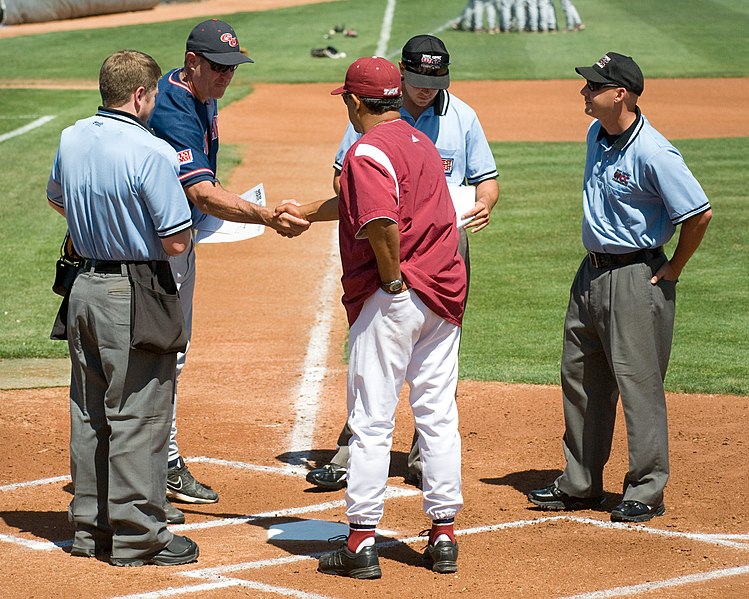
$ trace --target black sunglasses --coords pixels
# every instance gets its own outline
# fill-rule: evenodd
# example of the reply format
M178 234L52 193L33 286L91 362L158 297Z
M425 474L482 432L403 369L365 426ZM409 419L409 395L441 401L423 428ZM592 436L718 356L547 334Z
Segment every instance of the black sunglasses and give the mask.
M613 83L601 83L589 81L586 81L586 86L591 92L595 92L607 88L612 88L623 87Z
M449 72L448 64L443 63L438 65L432 65L409 60L403 60L404 67L410 72L423 75L432 76L443 76L448 74Z
M214 62L202 55L198 55L208 63L210 67L214 72L219 73L233 72L237 69L238 65L222 65Z

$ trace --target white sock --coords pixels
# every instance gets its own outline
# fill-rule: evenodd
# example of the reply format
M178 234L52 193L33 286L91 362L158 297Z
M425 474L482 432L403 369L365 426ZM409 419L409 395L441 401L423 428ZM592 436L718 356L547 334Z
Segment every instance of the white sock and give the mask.
M451 540L449 536L445 534L440 534L435 538L434 543L434 545L442 541L446 541L451 542Z

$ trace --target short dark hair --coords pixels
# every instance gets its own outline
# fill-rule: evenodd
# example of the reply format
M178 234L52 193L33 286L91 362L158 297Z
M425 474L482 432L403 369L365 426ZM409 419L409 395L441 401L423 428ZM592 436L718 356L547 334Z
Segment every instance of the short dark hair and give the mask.
M392 111L398 111L402 105L402 96L398 96L391 98L369 98L361 97L360 99L369 112L377 115Z
M142 52L134 50L120 50L110 55L103 63L99 75L99 88L103 105L107 107L120 107L127 103L132 93L142 86L149 92L156 87L161 76L161 70L158 64L152 57Z

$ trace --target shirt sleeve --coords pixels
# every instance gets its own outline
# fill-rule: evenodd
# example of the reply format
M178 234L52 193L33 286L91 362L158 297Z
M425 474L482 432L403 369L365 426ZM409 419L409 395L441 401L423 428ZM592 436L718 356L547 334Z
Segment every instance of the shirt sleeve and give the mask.
M349 123L345 131L344 136L340 144L335 157L334 167L337 171L341 172L344 159L347 152L356 141L361 138L361 135L356 132L351 123Z
M187 200L178 178L179 166L176 156L171 148L164 146L163 149L154 149L144 160L141 168L140 185L141 197L147 208L159 237L164 238L178 233L192 226L191 213Z
M701 186L689 169L678 151L672 147L659 149L648 161L646 168L647 180L653 187L653 192L663 200L665 208L673 224L677 225L693 216L710 208L709 200Z
M51 172L48 181L46 193L49 201L62 208L64 208L62 189L59 174L59 162L60 156L58 147L54 160Z
M474 113L470 125L466 142L466 176L467 182L471 185L476 185L486 180L498 177L495 159L478 118Z
M376 147L366 144L358 144L356 148L354 154L348 157L347 186L349 199L347 203L351 220L357 229L356 238L360 239L367 238L364 228L368 222L380 218L385 218L397 223L399 219L398 208L398 199L399 195L397 178L391 162L383 152Z
M164 140L172 146L176 152L179 160L179 179L182 185L186 187L204 180L215 182L217 177L211 166L207 152L207 146L210 142L206 137L206 131L200 120L200 116L196 107L196 100L190 96L169 95L162 92L157 97L157 105L151 118L150 125L158 137Z

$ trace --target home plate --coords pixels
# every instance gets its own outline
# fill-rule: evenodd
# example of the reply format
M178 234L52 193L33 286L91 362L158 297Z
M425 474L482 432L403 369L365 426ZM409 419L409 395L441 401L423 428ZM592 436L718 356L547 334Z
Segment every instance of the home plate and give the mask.
M326 541L337 536L348 536L349 529L348 525L344 523L316 520L304 520L274 525L268 529L268 539L276 541L280 540L295 541ZM377 529L377 534L383 536L393 537L397 536L397 532L393 531Z

